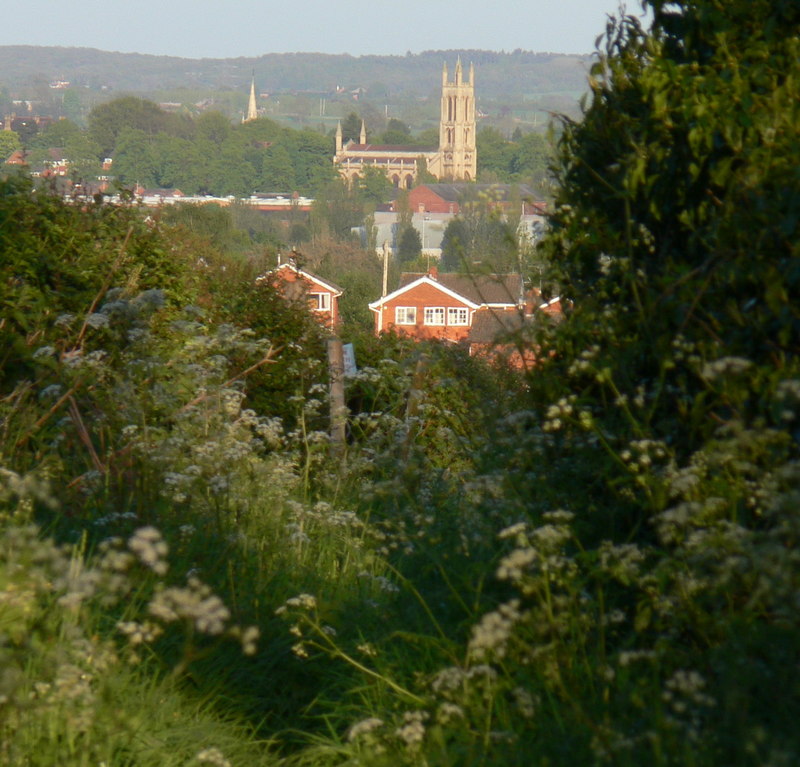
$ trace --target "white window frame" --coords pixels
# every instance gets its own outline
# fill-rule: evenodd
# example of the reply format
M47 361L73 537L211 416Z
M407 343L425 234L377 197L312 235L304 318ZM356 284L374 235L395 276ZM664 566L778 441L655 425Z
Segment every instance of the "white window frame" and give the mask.
M469 326L469 309L465 307L447 307L447 322L448 326Z
M331 305L331 294L328 292L312 292L308 294L312 304L312 309L318 311L330 311Z
M395 325L416 325L417 308L414 306L395 306Z
M445 307L441 306L434 306L432 307L425 307L424 312L424 325L429 326L445 326Z

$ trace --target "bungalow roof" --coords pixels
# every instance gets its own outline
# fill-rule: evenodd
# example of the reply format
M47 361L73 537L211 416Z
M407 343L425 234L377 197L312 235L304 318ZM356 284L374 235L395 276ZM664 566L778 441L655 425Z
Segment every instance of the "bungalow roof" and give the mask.
M500 311L482 310L475 313L468 338L469 343L476 343L489 344L504 340L509 335L519 330L530 321L531 317L525 315L520 311Z
M405 293L420 285L427 284L440 290L444 293L461 302L466 304L472 309L478 309L480 304L473 301L468 297L455 291L427 274L419 274L415 275L410 275L415 278L400 286L397 290L369 304L369 308L374 311L378 310L380 306Z
M484 305L497 306L518 305L523 297L524 285L521 275L515 274L467 274L447 272L441 272L431 279L455 293L467 299L475 305ZM400 289L426 275L416 273L402 273L400 279Z
M294 264L287 262L279 266L270 272L270 274L276 274L285 269L288 269L325 289L339 297L344 291L341 287L312 273L298 267ZM257 278L258 280L265 279L266 276Z

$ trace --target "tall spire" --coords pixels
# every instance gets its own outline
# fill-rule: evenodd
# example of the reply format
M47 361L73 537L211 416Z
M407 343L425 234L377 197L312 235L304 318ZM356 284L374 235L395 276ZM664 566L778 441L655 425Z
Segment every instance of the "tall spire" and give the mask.
M363 145L367 143L366 136L367 136L366 132L366 128L365 121L362 119L360 134L360 141L359 143Z
M255 85L254 70L253 72L247 113L244 122L249 122L258 118L256 102Z

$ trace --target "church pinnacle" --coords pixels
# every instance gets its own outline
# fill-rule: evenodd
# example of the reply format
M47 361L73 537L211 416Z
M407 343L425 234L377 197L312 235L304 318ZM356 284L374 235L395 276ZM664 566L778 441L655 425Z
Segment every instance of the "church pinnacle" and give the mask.
M254 72L253 73L251 84L248 107L246 116L242 122L249 122L258 118L257 106L256 105L255 83Z

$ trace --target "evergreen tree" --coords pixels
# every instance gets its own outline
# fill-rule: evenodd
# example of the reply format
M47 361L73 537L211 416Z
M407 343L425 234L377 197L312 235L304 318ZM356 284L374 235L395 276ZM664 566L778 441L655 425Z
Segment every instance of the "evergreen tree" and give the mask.
M441 265L444 270L450 272L461 271L464 267L470 237L464 220L456 216L449 221L444 231L441 246Z
M422 245L419 232L412 226L406 226L400 230L398 238L397 252L398 260L402 263L408 263L418 258L422 252Z

